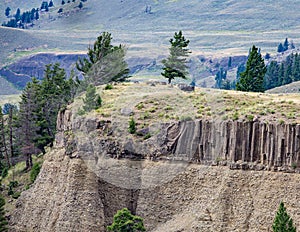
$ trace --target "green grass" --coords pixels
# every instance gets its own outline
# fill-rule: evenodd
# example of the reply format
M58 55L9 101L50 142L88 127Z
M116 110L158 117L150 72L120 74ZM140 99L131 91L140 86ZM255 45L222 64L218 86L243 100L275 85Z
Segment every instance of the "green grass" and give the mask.
M300 95L286 95L237 92L238 91L225 91L214 89L210 89L196 88L195 92L189 93L182 91L176 86L160 85L152 86L145 83L121 83L113 86L113 89L106 91L104 86L99 86L98 91L103 101L102 108L91 112L84 117L98 117L102 120L108 120L118 123L118 133L128 133L128 123L131 117L120 114L121 109L125 107L133 111L133 117L136 123L136 131L149 127L150 129L163 122L187 121L196 119L211 120L218 120L249 121L258 120L264 122L279 124L286 123L300 123ZM82 97L75 99L73 110L76 116L76 110L83 104ZM155 132L153 128L150 134Z

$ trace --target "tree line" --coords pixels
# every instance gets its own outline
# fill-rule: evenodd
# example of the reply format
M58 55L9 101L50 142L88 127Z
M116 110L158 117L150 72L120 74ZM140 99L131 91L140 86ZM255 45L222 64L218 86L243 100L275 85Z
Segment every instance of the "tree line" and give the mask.
M15 28L20 28L24 29L28 24L32 24L34 20L38 20L39 18L39 9L32 8L31 10L27 11L26 11L22 13L19 7L13 17L8 22L4 22L2 25L2 26ZM5 14L8 18L10 14L10 9L8 6L5 11Z

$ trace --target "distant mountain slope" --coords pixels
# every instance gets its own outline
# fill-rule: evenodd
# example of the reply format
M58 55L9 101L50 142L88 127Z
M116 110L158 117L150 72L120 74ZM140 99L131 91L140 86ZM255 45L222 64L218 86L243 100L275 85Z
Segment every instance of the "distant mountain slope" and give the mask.
M300 41L299 23L300 16L298 13L300 9L300 0L293 1L283 0L268 1L248 0L243 1L233 0L214 1L208 0L201 1L193 0L186 1L182 0L172 1L162 0L158 1L150 0L88 0L81 11L76 6L78 2L62 5L60 0L54 0L55 7L50 9L50 13L42 13L41 18L30 32L39 39L45 40L48 47L64 50L80 50L84 49L95 40L96 36L102 31L111 31L116 41L129 45L129 54L136 56L147 55L164 55L167 51L168 41L175 31L182 30L191 41L190 45L194 53L213 53L218 55L236 53L245 53L253 43L261 47L263 52L275 52L277 44L287 36L293 39L296 44ZM40 6L40 1L31 1L17 0L13 2L6 0L6 4L1 6L12 4L30 8L34 5ZM62 7L65 14L58 15L57 10ZM151 6L151 13L145 13L146 6Z
M5 95L17 94L20 92L12 85L13 84L7 81L7 80L0 76L0 95ZM1 96L0 97L1 99Z
M296 82L294 82L286 85L274 88L267 91L265 92L270 93L278 94L281 93L300 93L300 81Z

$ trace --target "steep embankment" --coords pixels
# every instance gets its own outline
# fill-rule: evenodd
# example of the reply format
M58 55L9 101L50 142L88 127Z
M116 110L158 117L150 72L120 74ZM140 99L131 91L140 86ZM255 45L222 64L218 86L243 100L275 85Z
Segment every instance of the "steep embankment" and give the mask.
M292 105L291 110L298 110L299 104L295 96L295 103L283 101L275 102L274 98L278 96L212 91L205 93L201 88L192 93L185 93L174 87L150 83L151 87L144 84L125 84L114 86L114 90L102 91L104 103L103 107L82 117L76 114L82 100L77 99L72 107L59 113L55 147L47 155L40 174L34 186L22 194L11 217L10 224L13 231L105 231L105 226L111 223L113 216L117 210L126 207L144 218L147 229L151 231L269 231L279 202L283 200L298 227L300 219L298 212L300 204L297 200L300 196L298 185L300 180L299 169L299 150L300 128L297 115L292 119L286 119L286 123L277 123L273 116ZM264 115L254 115L253 119L240 113L239 118L227 108L234 104L234 110L245 111L248 106L253 110L259 105L271 112ZM130 135L127 130L129 117L133 117L137 122L137 135ZM270 172L268 169L296 173ZM275 107L278 112L274 112L266 106ZM182 120L177 119L176 113L183 116ZM217 120L225 115L228 120ZM219 113L219 108L224 108L223 114ZM199 110L206 108L202 111L200 120ZM234 115L236 120L228 119ZM224 103L227 98L230 102Z

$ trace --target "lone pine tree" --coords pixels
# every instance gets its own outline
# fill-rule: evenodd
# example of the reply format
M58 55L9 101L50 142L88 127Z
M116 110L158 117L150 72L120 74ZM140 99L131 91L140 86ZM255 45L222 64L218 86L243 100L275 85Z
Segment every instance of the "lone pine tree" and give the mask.
M293 220L292 219L288 214L285 207L283 202L281 202L279 208L277 212L272 226L273 232L296 232L296 228L293 224Z
M264 77L267 70L263 59L260 53L257 48L253 45L252 49L250 51L246 66L246 70L240 74L240 78L236 85L236 89L240 91L253 92L264 92Z
M185 38L182 33L182 30L177 33L176 31L174 36L170 41L171 46L169 49L170 53L167 59L162 60L163 66L164 64L163 72L161 73L164 77L168 79L168 83L170 84L172 80L176 77L180 77L181 78L186 79L188 74L187 59L188 55L190 52L188 48L187 48L189 44L190 41L185 39Z
M112 38L111 34L107 32L103 32L97 39L92 47L88 48L87 58L80 59L76 64L77 69L82 72L88 85L91 83L95 85L104 84L113 81L124 81L128 76L129 71L128 66L125 60L126 50L124 46L120 44L119 46L114 46L111 44Z

